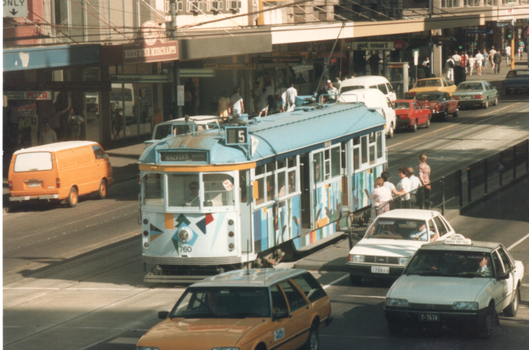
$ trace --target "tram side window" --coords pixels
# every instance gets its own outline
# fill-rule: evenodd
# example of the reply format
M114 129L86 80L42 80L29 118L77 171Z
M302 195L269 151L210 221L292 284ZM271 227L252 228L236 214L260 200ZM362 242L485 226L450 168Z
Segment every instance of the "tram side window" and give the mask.
M161 174L150 173L152 174L146 174L143 178L142 182L144 190L144 205L157 205L162 206L164 205L163 190L162 180L163 178Z
M168 192L169 206L188 206L198 207L200 202L199 196L200 196L199 176L196 174L192 175L186 174L168 174Z
M367 136L362 136L361 139L361 154L362 156L361 163L364 164L368 162L368 149L367 140Z
M234 205L234 194L233 196L234 181L232 176L225 174L203 174L204 188L204 206L223 206Z
M314 163L314 180L315 184L321 183L326 180L340 176L341 167L340 144L329 149L327 149L321 152L314 153L313 157Z
M377 132L377 159L383 158L384 154L383 143L383 136L381 131Z
M369 157L370 161L369 164L374 164L375 162L375 152L376 140L376 136L374 132L371 132L369 136Z
M323 171L324 167L322 165L323 161L323 157L321 152L314 154L314 183L318 184L319 183L323 181Z
M360 139L361 138L357 137L353 139L353 166L355 171L360 169Z

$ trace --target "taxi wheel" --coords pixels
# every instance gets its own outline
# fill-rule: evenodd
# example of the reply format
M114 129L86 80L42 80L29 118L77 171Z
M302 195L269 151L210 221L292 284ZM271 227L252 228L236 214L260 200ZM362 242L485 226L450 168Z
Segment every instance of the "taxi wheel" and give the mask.
M102 179L97 194L100 199L105 199L107 195L107 183L105 179Z
M306 345L305 346L305 350L318 350L319 348L319 338L317 326L313 324L310 330Z
M506 316L512 317L516 316L520 298L520 290L518 285L518 288L515 290L512 302L504 309L504 312Z
M497 322L497 320L495 320L497 317L493 304L491 304L488 309L486 313L483 317L480 322L479 329L479 336L484 339L488 339L492 334L492 330L493 324Z
M74 207L77 205L78 201L78 195L77 191L75 187L72 187L68 196L67 201L67 202L70 207Z

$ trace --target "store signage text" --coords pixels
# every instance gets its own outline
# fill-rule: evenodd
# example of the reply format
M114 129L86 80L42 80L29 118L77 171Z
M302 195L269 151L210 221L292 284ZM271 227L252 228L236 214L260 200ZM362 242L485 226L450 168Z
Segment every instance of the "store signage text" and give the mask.
M164 42L166 43L159 42L148 46L144 43L137 45L123 45L123 63L126 64L141 63L166 61L178 59L178 45L177 41Z
M50 91L4 91L4 95L10 100L52 100L52 92Z
M351 45L352 50L391 50L395 49L395 44L394 40L389 42L352 42Z

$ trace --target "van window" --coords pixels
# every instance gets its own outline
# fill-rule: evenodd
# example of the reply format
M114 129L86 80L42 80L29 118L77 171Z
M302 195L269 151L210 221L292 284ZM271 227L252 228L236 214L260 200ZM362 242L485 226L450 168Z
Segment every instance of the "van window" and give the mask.
M351 91L360 89L364 89L365 87L360 85L356 85L354 86L345 86L341 88L341 93L348 92L346 91Z
M388 93L388 91L385 83L381 83L383 84L378 84L377 87L384 95L387 95Z
M95 156L96 159L100 159L104 158L104 152L99 145L93 145L92 148L94 152Z
M37 152L33 153L23 153L16 156L14 167L14 171L17 172L42 171L51 170L53 167L52 161L52 157L50 152Z

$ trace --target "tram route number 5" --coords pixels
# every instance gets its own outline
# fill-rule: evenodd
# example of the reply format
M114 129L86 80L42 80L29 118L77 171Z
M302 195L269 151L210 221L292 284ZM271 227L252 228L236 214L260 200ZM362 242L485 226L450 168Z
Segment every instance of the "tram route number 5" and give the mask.
M226 145L247 145L248 143L248 131L247 127L226 127L225 130L225 141Z

